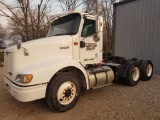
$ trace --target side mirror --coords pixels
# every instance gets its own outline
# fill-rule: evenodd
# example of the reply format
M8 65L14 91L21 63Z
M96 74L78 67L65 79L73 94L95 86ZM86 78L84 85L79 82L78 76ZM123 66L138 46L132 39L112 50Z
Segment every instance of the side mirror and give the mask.
M80 48L84 48L85 46L85 42L84 41L80 41Z
M99 17L97 15L96 20L96 33L100 32L99 31Z
M17 45L17 49L20 49L22 44L22 41L20 40L18 40Z
M93 35L93 40L94 42L98 42L100 39L98 34L99 32L99 16L97 14L96 21L96 33L97 34Z

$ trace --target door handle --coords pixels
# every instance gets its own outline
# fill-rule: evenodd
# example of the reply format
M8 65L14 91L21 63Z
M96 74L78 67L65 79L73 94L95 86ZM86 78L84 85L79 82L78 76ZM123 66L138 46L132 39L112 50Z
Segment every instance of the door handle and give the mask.
M84 41L80 41L80 48L84 48L85 46L85 42Z

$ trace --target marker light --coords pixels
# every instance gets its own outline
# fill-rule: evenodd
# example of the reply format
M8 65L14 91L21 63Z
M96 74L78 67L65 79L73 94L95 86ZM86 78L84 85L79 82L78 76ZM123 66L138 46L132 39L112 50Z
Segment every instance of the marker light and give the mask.
M102 22L100 22L100 27L102 27Z

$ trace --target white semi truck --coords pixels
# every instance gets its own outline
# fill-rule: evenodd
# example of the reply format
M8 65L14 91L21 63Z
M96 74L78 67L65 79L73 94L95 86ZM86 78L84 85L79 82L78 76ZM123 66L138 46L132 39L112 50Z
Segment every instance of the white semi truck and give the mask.
M23 44L19 41L16 46L8 47L4 52L4 82L6 87L10 93L13 97L20 101L25 102L33 101L38 99L45 98L46 102L50 108L60 111L66 111L74 107L77 102L79 98L82 87L88 90L94 88L99 88L113 82L113 80L117 80L122 81L126 84L130 86L134 86L138 84L139 80L150 80L153 74L153 63L149 60L138 60L135 58L128 60L122 57L112 56L108 56L107 54L103 54L103 19L101 16L93 15L88 13L76 12L69 12L60 15L53 21L51 23L49 31L47 37L23 43Z

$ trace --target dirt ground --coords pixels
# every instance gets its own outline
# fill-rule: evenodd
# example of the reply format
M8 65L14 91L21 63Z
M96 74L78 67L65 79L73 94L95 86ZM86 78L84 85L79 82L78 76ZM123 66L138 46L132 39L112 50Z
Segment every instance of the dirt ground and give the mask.
M86 91L82 90L81 96L78 102L74 108L66 112L60 113L55 111L51 111L45 103L44 99L39 100L27 103L23 103L18 101L12 97L4 86L3 81L3 68L0 68L0 120L160 120L160 77L154 76L151 81L146 81L148 82L141 81L137 86L131 87L126 86L118 83L115 83L109 86L99 89Z

